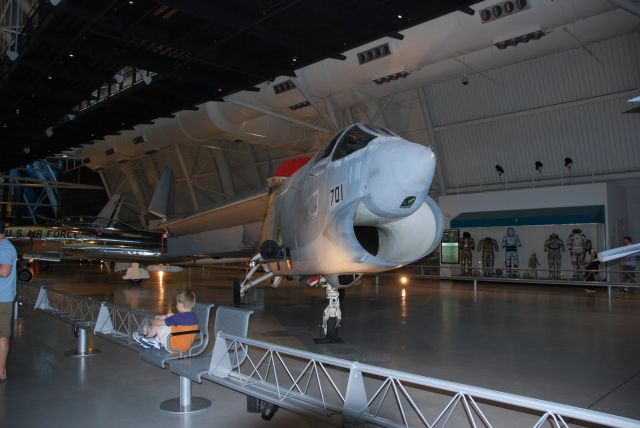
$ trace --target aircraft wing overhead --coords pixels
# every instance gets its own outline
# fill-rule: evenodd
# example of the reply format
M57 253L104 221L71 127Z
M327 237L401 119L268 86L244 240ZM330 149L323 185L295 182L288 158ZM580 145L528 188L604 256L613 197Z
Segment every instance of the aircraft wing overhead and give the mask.
M200 212L196 213L184 218L169 221L159 224L159 228L167 230L171 236L183 235L233 227L262 221L266 215L268 203L268 194L266 191L254 195Z

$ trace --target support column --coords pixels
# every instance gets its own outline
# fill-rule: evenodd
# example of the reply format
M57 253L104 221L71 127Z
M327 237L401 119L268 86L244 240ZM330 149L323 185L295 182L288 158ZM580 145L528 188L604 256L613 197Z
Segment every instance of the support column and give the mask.
M176 143L174 147L187 185L192 201L192 205L194 210L199 210L199 207L189 172L184 161L181 151L178 145Z
M227 159L224 151L220 150L214 152L214 159L218 172L221 182L224 194L226 199L230 199L236 194L235 189L232 178Z
M102 170L98 171L98 173L101 180L106 193L107 193L108 199L111 199L112 195L112 193L110 187Z
M130 163L128 163L121 166L121 171L125 174L128 181L131 189L136 199L139 219L140 224L144 226L146 225L145 213L147 212L147 203L145 199L144 194L135 174L134 169Z

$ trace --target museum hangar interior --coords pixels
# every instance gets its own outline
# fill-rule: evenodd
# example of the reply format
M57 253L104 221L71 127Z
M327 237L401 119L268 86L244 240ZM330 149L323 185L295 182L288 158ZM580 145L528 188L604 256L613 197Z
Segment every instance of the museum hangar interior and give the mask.
M148 210L166 166L173 172L175 218L227 205L264 190L283 162L320 152L338 131L354 123L370 123L432 150L437 162L429 196L439 205L453 251L446 255L445 242L417 266L361 278L363 283L346 291L340 346L313 344L325 300L323 294L288 281L283 288L251 290L245 305L255 311L248 337L327 355L584 408L640 420L640 389L637 303L640 289L605 286L620 279L618 261L600 268L596 293L585 293L577 272L570 244L589 241L597 252L621 246L625 235L640 240L640 3L632 0L555 0L414 2L358 1L343 2L247 1L224 5L203 1L118 0L99 2L68 0L4 0L1 9L0 139L3 143L1 216L9 225L45 225L72 215L96 215L112 195L124 196L117 219L140 229L154 228L158 221ZM89 340L103 352L87 359L68 359L61 354L77 342L66 324L24 308L14 326L8 380L0 385L0 419L12 426L40 426L46 421L68 426L107 426L113 420L126 426L204 426L219 418L248 426L266 423L246 412L244 396L213 383L194 384L194 391L211 399L212 407L192 415L166 416L156 404L175 393L175 375L141 362L131 351L93 336ZM244 277L244 269L196 267L175 274L155 275L132 288L101 264L66 260L43 271L30 266L34 284L156 313L168 309L176 291L188 286L215 305L232 304L231 276ZM292 412L276 414L282 426L325 424ZM554 235L564 244L556 275L550 271ZM475 241L466 270L460 260L465 231ZM519 265L505 265L509 247L517 247ZM489 266L481 247L489 242L497 251ZM529 269L534 253L540 263Z

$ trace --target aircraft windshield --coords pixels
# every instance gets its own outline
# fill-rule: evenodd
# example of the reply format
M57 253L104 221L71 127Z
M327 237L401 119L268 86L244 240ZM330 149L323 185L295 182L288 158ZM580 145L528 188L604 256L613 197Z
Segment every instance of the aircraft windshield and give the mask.
M322 154L317 158L316 162L320 161L320 160L324 159L330 155L335 145L339 138L342 134L343 130L338 133L332 139L327 145L324 151L318 152Z
M357 125L347 130L340 139L338 143L332 158L333 161L343 158L367 146L369 142L378 137L375 133L366 132L361 126Z
M366 129L382 136L396 136L398 135L384 128L371 124L362 124L362 126Z

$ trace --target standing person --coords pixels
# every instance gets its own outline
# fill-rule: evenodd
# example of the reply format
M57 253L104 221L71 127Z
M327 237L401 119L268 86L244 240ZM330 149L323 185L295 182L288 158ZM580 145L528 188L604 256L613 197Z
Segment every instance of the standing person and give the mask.
M622 282L635 282L635 274L637 263L636 259L636 255L631 255L623 258L621 264ZM623 241L624 245L631 245L633 239L629 236L624 236ZM620 292L627 292L629 287L624 287L617 290Z
M9 240L5 238L5 224L0 222L0 381L7 380L6 364L9 351L11 328L11 319L16 292L16 250Z
M584 281L596 281L597 279L600 262L596 251L591 245L591 241L588 240L587 243L588 250L585 251L584 261L585 265ZM596 291L596 287L586 287L584 290L587 292L592 293Z

